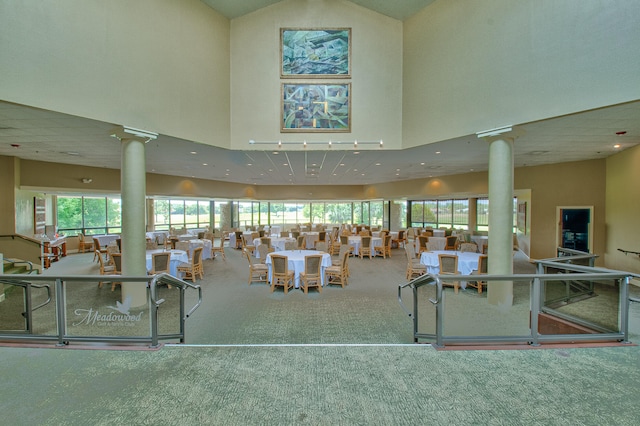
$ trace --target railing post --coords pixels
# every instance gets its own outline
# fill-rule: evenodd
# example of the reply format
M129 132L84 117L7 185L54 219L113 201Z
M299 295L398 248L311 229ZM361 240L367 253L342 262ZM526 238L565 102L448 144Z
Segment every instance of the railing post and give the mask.
M629 327L629 315L628 315L630 307L629 292L629 285L630 277L628 276L624 278L619 280L620 290L620 323L622 328L623 338L623 343L630 343L628 339L629 337L628 329Z
M534 278L532 284L531 294L530 325L531 341L531 345L536 346L540 345L538 337L539 337L538 326L539 328L539 314L541 311L541 302L542 304L541 295L542 294L541 289L542 281L538 278Z
M64 293L64 288L63 281L58 277L55 282L56 306L57 325L58 341L57 346L65 346L64 336L66 335L66 314L65 310L66 300L66 296Z
M441 278L437 278L436 285L436 294L437 298L436 311L436 345L439 347L443 347L443 334L444 312L443 285L440 279Z

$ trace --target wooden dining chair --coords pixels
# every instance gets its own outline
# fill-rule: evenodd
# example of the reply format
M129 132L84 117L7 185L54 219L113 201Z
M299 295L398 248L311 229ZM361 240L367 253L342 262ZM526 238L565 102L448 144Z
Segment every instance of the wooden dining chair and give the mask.
M405 244L405 247L404 247L407 258L406 279L410 280L415 277L423 275L427 272L426 265L420 263L420 260L415 258L415 249L408 244Z
M78 236L79 242L79 246L78 251L84 254L87 250L88 251L94 250L94 243L88 239L87 238L83 233L79 233Z
M468 252L477 253L478 251L478 247L476 243L470 243L464 242L466 243L461 243L458 248L460 252Z
M218 245L216 246L214 241L212 241L211 252L211 257L217 257L217 253L218 255L219 253L226 262L226 256L224 248L225 237L224 233L218 241Z
M420 235L418 238L419 249L418 252L418 257L422 252L426 251L429 251L427 247L427 243L429 242L429 237L425 235Z
M150 275L153 275L161 273L165 273L170 274L170 265L171 251L165 252L152 253L152 263L151 261L152 266L149 272Z
M120 253L111 253L109 259L110 263L114 266L114 274L117 275L121 275L122 273L122 254ZM116 281L112 282L111 291L115 290L116 285L120 285L123 283L119 282L114 282Z
M456 250L457 248L458 241L458 237L456 236L447 236L444 250Z
M100 275L114 275L116 274L115 270L115 266L111 265L105 265L105 262L103 258L102 253L97 250L96 249L94 258L97 258L99 263L100 271ZM101 280L98 284L98 288L102 288L103 283Z
M305 294L307 294L310 287L317 287L319 294L322 290L321 271L322 255L307 255L305 258L305 270L299 273L300 283Z
M488 255L480 255L478 258L478 269L471 272L471 275L486 275L488 272ZM483 291L483 286L486 286L487 282L482 280L478 280L474 281L470 281L466 284L477 289L480 295Z
M359 250L359 256L361 260L365 257L363 256L368 256L370 260L372 258L371 241L372 237L370 236L361 236L361 244Z
M100 241L97 238L93 237L93 242L94 250L94 259L92 260L96 261L97 255L96 251L97 252L108 256L108 253L106 247L101 247Z
M190 262L185 263L185 261L177 266L177 272L181 272L185 275L181 278L184 280L190 279L194 283L199 275L201 280L204 276L203 272L202 255L203 247L199 247L194 250L194 252Z
M249 273L248 284L250 285L254 282L263 282L268 283L268 266L264 263L259 262L250 254L248 250L243 250L243 256L247 259L249 266ZM265 255L265 261L266 259L266 253Z
M289 289L294 288L294 271L289 271L288 266L288 257L283 255L271 254L272 271L271 278L271 292L273 292L276 286L280 286L284 288L284 293L287 294Z
M441 253L438 255L439 267L439 275L458 275L458 256L455 254L445 254ZM454 286L454 292L458 294L459 285L460 285L458 281L453 281L442 280L443 286Z
M341 257L341 261L339 265L333 265L329 267L325 268L325 285L340 285L344 288L348 283L348 261L350 250L345 249L342 253Z
M297 238L297 249L301 250L305 250L306 248L306 236L302 235L299 235Z
M396 238L392 239L392 243L399 247L402 245L402 247L404 247L406 242L405 233L405 231L403 230L399 230Z

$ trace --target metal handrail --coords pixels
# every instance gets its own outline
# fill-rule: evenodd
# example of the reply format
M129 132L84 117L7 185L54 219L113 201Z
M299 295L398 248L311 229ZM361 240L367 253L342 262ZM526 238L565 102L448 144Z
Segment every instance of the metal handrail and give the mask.
M620 282L620 316L620 332L609 332L605 330L597 336L602 339L628 342L628 311L630 302L640 302L640 299L630 298L628 294L628 285L630 278L639 276L628 272L578 265L566 262L569 257L556 258L537 261L539 272L534 274L481 274L481 280L488 283L499 281L531 281L531 317L530 336L444 336L444 311L445 307L442 301L442 280L451 281L474 281L479 279L479 275L440 275L426 274L398 286L398 299L401 307L413 321L414 341L418 342L419 338L435 340L435 346L444 346L444 343L513 342L519 342L537 345L541 342L559 341L583 341L594 338L594 335L576 335L547 336L538 334L538 313L546 312L543 306L541 289L544 282L562 280L616 280ZM436 299L428 299L436 306L435 321L436 335L418 333L418 304L417 289L427 284L436 285ZM414 303L414 313L408 310L402 300L402 289L409 287L413 289ZM542 273L544 266L565 270L568 273L556 274ZM592 255L585 256L581 251L580 258L592 258Z
M28 270L30 275L34 270L34 267L33 262L26 260L20 259L4 258L4 262L9 263L11 263L15 265L27 264L29 269Z
M35 287L48 287L48 301L34 308L30 308L30 290L27 299L27 316L29 331L31 330L31 322L29 313L49 303L51 299L50 288L47 284L34 284L34 282L55 281L55 292L56 296L55 313L57 325L55 334L40 335L28 334L0 334L0 340L57 340L59 346L66 345L71 341L87 341L104 343L108 342L151 343L151 347L157 347L160 339L170 339L177 338L184 344L184 322L202 304L202 290L200 286L182 280L165 273L152 276L98 275L75 275L53 276L22 274L0 275L0 282L10 285L15 285L26 288ZM66 333L66 295L64 288L65 282L117 282L144 283L148 289L148 296L152 308L150 313L151 335L139 337L117 336L71 336ZM165 300L157 298L156 286L161 283L172 285L180 290L180 333L158 335L158 308ZM194 289L198 290L198 301L185 315L184 310L185 290Z

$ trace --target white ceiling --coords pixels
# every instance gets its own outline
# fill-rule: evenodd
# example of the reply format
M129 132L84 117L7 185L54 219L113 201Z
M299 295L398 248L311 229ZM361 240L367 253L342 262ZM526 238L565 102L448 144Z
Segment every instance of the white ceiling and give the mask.
M329 185L368 184L457 174L488 170L488 144L474 135L405 150L371 149L357 151L352 147L337 146L320 150L292 151L269 146L257 151L233 151L161 135L146 145L147 172L169 175L263 185ZM110 136L117 125L0 101L0 155L50 162L119 169L121 162L120 141ZM516 167L528 166L603 158L640 143L640 101L547 120L518 125L525 133L516 140L514 154ZM615 134L622 131L628 132L620 137ZM614 144L620 144L621 148L614 148Z
M348 0L354 3L395 19L404 20L430 4L436 0ZM283 0L202 0L203 2L229 19L233 19L279 2Z

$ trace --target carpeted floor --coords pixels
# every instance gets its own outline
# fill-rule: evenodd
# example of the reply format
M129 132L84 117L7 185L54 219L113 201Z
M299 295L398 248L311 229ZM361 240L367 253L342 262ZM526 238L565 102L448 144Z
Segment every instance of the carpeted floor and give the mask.
M156 351L118 351L23 347L0 347L3 371L0 404L3 424L22 425L146 424L191 425L305 424L322 425L348 424L412 425L416 424L575 425L636 425L638 417L637 394L640 388L640 350L637 346L527 350L437 351L428 345L412 345L411 323L397 303L397 288L404 280L405 259L401 251L394 251L392 259L351 259L352 283L345 288L325 287L322 292L305 295L298 290L284 296L281 290L271 293L265 284L247 285L247 263L236 250L227 249L227 260L205 261L205 279L199 282L203 286L205 302L187 322L187 345L167 345ZM463 306L487 300L471 289L456 295L447 289L447 303ZM632 341L637 341L640 333L640 305L632 305ZM72 255L64 268L87 268L81 255ZM528 305L528 293L516 292L514 306ZM463 323L475 320L474 314L462 312L466 317ZM525 261L517 267L529 268ZM287 344L313 344L305 347Z

